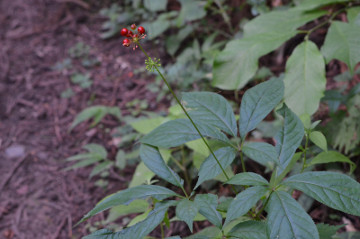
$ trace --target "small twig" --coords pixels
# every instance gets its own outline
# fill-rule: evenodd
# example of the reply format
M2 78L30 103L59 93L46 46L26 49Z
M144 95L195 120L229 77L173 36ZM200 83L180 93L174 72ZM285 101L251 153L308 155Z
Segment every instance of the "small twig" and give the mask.
M68 219L68 232L69 230L68 234L69 238L72 238L72 221L71 214L68 214L67 221Z
M15 165L9 172L5 177L5 178L0 184L0 191L1 193L3 189L14 174L18 167L23 163L27 156L26 154L25 156L24 156L17 161Z

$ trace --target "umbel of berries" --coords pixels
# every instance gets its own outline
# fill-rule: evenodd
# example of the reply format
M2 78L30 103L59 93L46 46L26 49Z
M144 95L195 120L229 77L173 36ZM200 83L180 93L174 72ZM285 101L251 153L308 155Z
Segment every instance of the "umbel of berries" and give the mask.
M145 38L146 36L145 32L146 32L144 27L140 26L138 27L134 24L132 24L130 28L134 31L137 29L138 34L134 34L131 30L129 30L126 28L121 29L120 34L126 38L123 40L122 45L126 47L132 46L134 50L138 47L138 44L140 40Z

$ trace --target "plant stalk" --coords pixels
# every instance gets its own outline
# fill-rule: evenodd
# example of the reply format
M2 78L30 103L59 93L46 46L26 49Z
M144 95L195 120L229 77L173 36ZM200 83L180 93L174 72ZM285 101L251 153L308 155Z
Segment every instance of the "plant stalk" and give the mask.
M233 29L229 15L227 14L223 6L219 0L215 0L216 5L218 6L221 14L224 20L228 26L231 33L234 33L234 29Z
M246 172L246 168L243 156L243 151L242 150L244 141L243 139L240 147L240 156L242 167L243 172Z
M191 183L188 172L187 171L186 164L185 151L183 146L182 145L181 150L182 164L184 175L186 186L185 186L188 191L190 191Z
M273 192L272 190L271 192L266 200L265 204L264 205L258 213L257 212L256 218L259 220L262 213L266 207Z
M162 221L160 225L161 231L161 238L164 239L165 237L164 228L163 227L163 223Z
M308 145L309 139L309 135L307 131L306 133L305 137L306 135L305 147L303 153L304 151L303 163L301 173L304 171L306 163L306 157Z
M339 14L349 8L349 6L346 7L341 9L333 13L330 17L330 18L321 23L320 23L314 27L309 30L300 30L297 32L302 33L306 33L306 41L309 38L310 34L314 32L316 30L324 26L329 23Z
M170 85L158 68L155 64L154 67L164 82L168 88L172 95L175 99L183 111L202 139L206 146L209 150L211 154L214 158L219 166L222 172L228 181L230 179L226 172L222 166L211 148L207 142L205 138L200 131L190 116L187 111L182 104L178 98ZM152 59L146 52L143 48L140 43L137 43L139 47L148 59Z

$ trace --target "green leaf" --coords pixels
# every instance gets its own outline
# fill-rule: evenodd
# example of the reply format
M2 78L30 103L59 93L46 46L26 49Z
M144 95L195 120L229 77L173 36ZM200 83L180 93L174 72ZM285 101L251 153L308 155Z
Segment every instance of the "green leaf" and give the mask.
M310 10L321 7L322 6L344 2L349 2L349 0L303 0L298 6L297 8L305 11L306 10Z
M63 98L70 98L75 95L74 91L70 88L65 89L67 90L62 91L60 97Z
M299 117L299 118L303 124L304 128L307 129L311 129L311 118L309 114L305 113L303 115L302 113Z
M144 184L149 184L150 180L156 175L150 170L149 170L143 162L140 162L137 166L133 175L133 177L129 185L129 188L137 186Z
M126 205L136 199L143 199L149 197L153 197L158 200L162 200L169 197L176 196L178 195L174 192L164 187L153 185L142 185L126 189L110 195L101 200L98 204L81 219L80 223L93 216L103 211L118 205Z
M327 151L327 141L324 135L319 131L312 131L309 136L310 140L316 145L320 148L325 151Z
M193 231L193 221L198 212L198 208L196 204L194 202L187 199L182 199L178 204L176 208L176 216L181 220L185 221L187 224L191 232Z
M152 171L157 175L167 181L176 186L181 187L182 187L184 182L179 176L179 175L166 165L158 149L154 147L142 144L140 148L140 156L143 163Z
M332 239L359 239L360 237L360 232L344 232L342 233L338 234Z
M177 51L181 45L182 41L186 39L194 30L194 26L192 25L186 25L184 28L180 29L178 33L175 35L171 35L166 38L166 49L169 54L173 56L174 56Z
M348 9L347 10L347 14L348 22L352 24L360 25L360 6L356 6L358 7L352 7Z
M191 149L195 152L201 155L202 156L206 157L208 156L210 152L206 145L205 144L202 139L198 139L198 140L191 141L186 143L185 145Z
M297 161L301 158L302 154L302 152L296 152L288 164L286 168L279 173L278 174L278 170L273 171L272 178L271 176L270 182L270 186L268 187L272 188L276 187L282 180L295 166ZM274 176L279 175L276 177Z
M112 115L118 119L121 120L122 115L120 109L117 107L106 107L106 110L108 114Z
M91 172L89 177L91 178L96 175L102 172L107 169L112 165L114 164L110 161L106 161L104 162L103 162L94 167L92 171Z
M214 180L215 180L219 181L223 183L227 181L229 179L222 173L219 174L219 175L214 178ZM232 165L228 166L225 170L226 173L229 178L233 177L234 175L233 170L231 166Z
M192 93L182 93L182 100L185 107L187 108L190 115L194 120L203 121L220 129L233 136L237 136L237 128L235 116L233 112L232 108L225 98L218 94L210 92L196 92Z
M244 39L230 41L222 52L218 54L214 62L213 69L213 80L212 84L218 88L230 90L242 88L255 74L258 68L258 58L269 53L277 48L290 38L296 35L296 29L304 24L317 18L326 13L322 11L305 13L297 8L283 11L273 11L267 14L263 14L247 23L244 27Z
M249 22L244 26L244 38L261 34L278 34L284 32L295 32L298 28L306 23L315 19L325 14L325 11L321 11L305 12L301 9L297 8L290 8L292 9L284 10L272 11L268 13L260 15ZM285 18L288 21L284 21ZM267 43L264 41L265 45Z
M177 21L177 25L180 26L184 24L186 22L188 22L200 19L206 16L206 12L204 8L203 2L198 0L194 0L190 1L186 0L178 0L181 4L181 8Z
M159 127L152 131L141 139L141 142L147 144L163 148L175 147L183 144L187 142L201 138L197 131L188 119L177 119L165 123L159 126ZM225 135L215 128L206 124L196 121L194 122L202 134L206 137L210 137L228 143L229 141Z
M118 151L115 158L115 163L118 168L122 170L123 169L126 167L126 155L124 151L122 150L118 150Z
M109 210L109 215L107 216L105 224L108 224L116 220L120 217L125 215L137 213L144 213L149 207L149 203L145 200L135 200L130 203L131 204L125 205L119 205L114 207Z
M112 231L108 229L103 229L96 231L90 235L83 237L83 239L110 239L112 237L113 231Z
M77 84L82 88L88 88L92 85L92 81L89 74L84 74L78 73L73 75L72 74L71 79L72 83Z
M358 25L341 22L337 21L333 21L330 27L326 36L324 44L321 50L328 64L332 59L340 60L348 65L350 73L353 74L353 71L356 65L360 60L360 45L358 39L360 39L360 26Z
M130 122L130 125L138 132L142 134L147 134L149 133L157 127L166 122L166 118L162 117L156 117L154 118L150 118L146 119L138 120L134 122Z
M219 228L222 228L222 217L220 213L216 210L218 205L218 199L217 195L209 194L197 194L194 201L199 209L199 213L209 220L210 222Z
M259 163L264 166L272 168L273 166L278 164L278 154L274 146L271 145L267 143L259 142L251 142L249 143L245 143L242 149L242 150L246 156Z
M159 36L164 32L171 26L170 19L171 18L177 15L177 12L171 11L173 12L168 12L160 14L156 20L154 21L149 22L145 22L141 25L146 29L147 33L147 38L150 40L154 39ZM154 0L150 0L152 1Z
M259 221L246 221L238 224L233 228L230 231L227 236L227 238L232 239L239 239L237 238L246 239L268 239L267 234L267 230L266 223Z
M324 59L317 47L313 42L305 40L305 41L296 47L286 64L286 71L284 79L285 91L285 102L291 110L299 116L306 113L310 115L316 112L319 106L320 100L324 95L326 83L325 70L325 64Z
M280 101L282 99L284 90L284 86L282 81L277 79L273 79L257 85L246 91L242 99L241 103L240 112L239 129L242 139L244 139L247 133L255 128L273 109Z
M255 186L246 189L238 194L236 196L232 202L231 203L228 209L224 226L235 219L240 217L244 215L268 192L268 188L267 188L263 186Z
M290 162L296 150L300 146L304 133L304 128L302 123L300 119L284 104L282 108L276 112L282 115L284 119L284 123L280 131L276 134L275 138L276 144L276 149L278 153L280 162L279 167L278 174L280 174L287 166Z
M79 162L71 166L64 169L66 171L79 168L85 167L96 163L97 162L101 161L102 159L103 158L96 157L93 157L86 159Z
M97 231L90 235L82 238L87 239L115 239L143 238L156 228L162 221L166 212L170 206L176 205L176 201L169 201L164 203L157 203L154 210L149 213L148 217L144 220L138 223L133 226L126 228L119 232L114 233L108 229L104 229Z
M213 156L214 155L211 155L201 164L200 169L198 174L199 176L197 183L195 187L196 188L202 183L207 180L212 179L219 175L222 171L220 167ZM236 155L236 151L233 148L229 147L224 147L214 152L214 153L216 157L219 161L223 169L226 169L233 161Z
M360 216L360 184L348 176L340 173L330 172L307 172L292 176L286 179L283 184L301 191L320 202L330 207L353 215Z
M269 235L271 239L276 238L309 239L319 239L319 234L315 225L311 218L297 202L287 193L283 191L275 191L271 194L268 206L268 218L267 216Z
M144 6L149 10L153 12L166 10L167 4L167 0L155 0L157 1L151 0L144 0Z
M264 178L260 175L255 173L249 172L244 172L246 173L241 173L237 174L228 181L225 183L234 185L251 186L265 186L269 185L269 182Z
M107 114L111 114L115 116L120 119L121 115L121 111L116 107L97 106L93 106L85 109L77 115L73 122L72 123L70 129L70 131L79 124L83 122L92 118L94 118L93 122L90 127L92 127L99 123L103 117Z
M329 131L332 133L329 135L333 137L332 142L333 145L340 150L344 150L345 154L347 154L352 150L356 149L360 142L360 112L358 107L360 104L360 94L354 95L354 97L347 101L347 112L340 111L329 124Z
M188 237L183 238L185 239L220 239L222 238L222 234L220 229L216 227L208 227L195 234Z
M148 210L141 214L136 216L137 217L132 218L132 220L128 223L127 227L130 227L136 224L137 223L141 222L141 221L145 220L151 211L151 209L148 209Z
M68 161L74 161L83 159L92 158L97 158L102 159L102 157L96 154L92 153L85 153L83 154L78 154L70 157L65 160Z
M242 89L255 74L258 68L258 59L262 56L272 51L280 46L284 42L294 36L297 32L283 32L278 34L272 34L262 35L230 41L226 46L224 50L217 55L213 64L213 78L212 85L218 88L227 90Z
M350 164L350 173L351 173L355 170L356 166L357 165L353 162L347 157L340 153L336 151L326 151L328 152L323 152L319 154L314 158L312 160L309 164L309 165L313 165L320 164L338 162L342 162Z
M344 225L338 225L334 226L326 224L320 223L316 225L316 226L319 232L320 238L321 239L328 239L332 238L340 228L344 227Z
M95 154L99 157L103 158L104 160L107 156L107 152L105 148L101 145L97 144L86 144L88 145L84 145L83 148L87 150L91 153Z

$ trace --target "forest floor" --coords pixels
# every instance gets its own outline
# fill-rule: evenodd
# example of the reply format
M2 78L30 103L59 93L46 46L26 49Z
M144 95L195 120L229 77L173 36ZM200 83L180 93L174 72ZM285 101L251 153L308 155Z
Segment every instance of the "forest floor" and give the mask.
M102 122L104 127L91 128L83 124L69 133L69 128L77 113L89 106L89 99L95 104L120 107L126 115L126 103L136 99L145 99L149 102L155 102L156 95L146 89L147 81L152 81L151 77L145 78L133 73L133 69L143 67L144 58L140 52L136 54L131 50L123 48L119 36L105 42L99 36L101 25L104 20L98 14L101 2L91 6L79 0L2 0L0 4L0 238L9 239L57 239L78 238L89 233L85 223L73 229L74 224L103 197L126 187L126 182L132 178L132 169L125 171L125 176L120 178L113 170L108 177L109 184L105 190L95 185L93 180L89 180L89 169L81 169L74 171L63 171L68 164L64 159L80 152L83 145L96 142L106 142L107 149L113 157L117 148L111 137L109 132L120 124L115 118L107 117ZM100 63L90 68L83 67L79 60L73 59L71 68L54 70L53 66L69 57L68 50L81 41L90 47L89 55ZM71 83L70 77L75 71L89 75L93 82L90 88L84 89ZM326 206L319 206L312 211L312 217L322 221ZM74 93L73 97L65 98L60 95L70 87ZM356 217L347 216L353 225L360 228L360 220ZM150 104L148 110L164 109L166 105ZM101 213L97 219L105 216Z
M99 6L90 6L82 1L72 0L2 0L0 4L0 238L13 239L35 239L79 238L87 233L85 223L73 229L73 225L103 197L127 186L113 171L108 178L109 184L106 190L94 185L94 180L89 181L89 169L81 169L74 171L62 171L67 165L64 159L81 151L81 146L91 142L109 142L111 138L107 130L119 126L119 122L114 117L103 120L104 129L96 128L89 129L88 125L81 125L69 133L69 128L77 113L87 107L90 99L96 104L125 108L126 103L135 99L143 98L152 101L156 96L146 91L145 84L148 79L138 78L132 73L132 69L142 66L144 59L141 54L134 54L132 50L123 48L119 36L106 42L99 37L101 25L104 20L98 14ZM99 65L88 68L83 67L77 60L73 61L71 69L53 70L54 65L68 58L68 50L80 41L90 46L90 56L99 61ZM75 72L89 74L93 82L91 87L87 89L71 84L70 75ZM70 98L62 98L61 93L70 87L75 94ZM109 151L116 152L116 145L110 142ZM128 180L132 175L130 170Z

